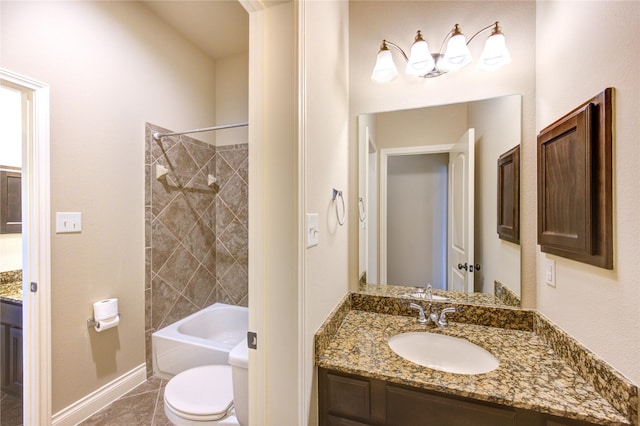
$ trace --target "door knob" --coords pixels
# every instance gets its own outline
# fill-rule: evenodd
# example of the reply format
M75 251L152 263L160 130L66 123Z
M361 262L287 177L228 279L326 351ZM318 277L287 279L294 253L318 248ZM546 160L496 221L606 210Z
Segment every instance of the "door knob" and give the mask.
M468 265L466 262L464 265L460 263L458 265L458 269L463 270L461 269L468 270ZM471 265L471 268L473 268L473 265Z

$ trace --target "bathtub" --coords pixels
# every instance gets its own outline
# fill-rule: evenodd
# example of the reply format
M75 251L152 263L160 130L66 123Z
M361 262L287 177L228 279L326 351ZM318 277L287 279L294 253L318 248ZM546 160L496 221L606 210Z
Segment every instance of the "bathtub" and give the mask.
M227 364L230 351L239 343L246 339L248 328L248 308L220 303L216 303L203 309L152 334L152 359L154 375L167 379L187 369L203 365L218 364Z

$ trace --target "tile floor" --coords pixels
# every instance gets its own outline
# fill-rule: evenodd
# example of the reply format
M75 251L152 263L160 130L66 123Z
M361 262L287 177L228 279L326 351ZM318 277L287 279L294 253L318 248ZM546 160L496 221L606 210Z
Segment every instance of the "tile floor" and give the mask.
M99 412L79 424L85 426L135 426L139 425L170 426L171 424L164 414L163 393L167 381L156 377L151 377L147 381ZM6 393L2 392L0 399L0 426L22 426L22 400Z
M163 392L167 381L156 377L151 377L144 383L140 385L110 405L81 423L80 426L111 426L134 425L171 426L164 413ZM3 421L1 426L5 426Z
M22 414L23 408L22 399L13 396L4 392L2 392L0 396L0 426L18 426L22 425Z

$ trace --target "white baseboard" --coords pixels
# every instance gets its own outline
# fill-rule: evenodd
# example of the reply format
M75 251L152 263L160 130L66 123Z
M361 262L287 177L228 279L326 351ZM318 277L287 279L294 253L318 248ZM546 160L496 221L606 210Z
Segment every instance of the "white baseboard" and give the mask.
M115 401L139 385L146 381L146 364L140 365L81 399L56 413L52 417L52 425L76 425L99 411Z

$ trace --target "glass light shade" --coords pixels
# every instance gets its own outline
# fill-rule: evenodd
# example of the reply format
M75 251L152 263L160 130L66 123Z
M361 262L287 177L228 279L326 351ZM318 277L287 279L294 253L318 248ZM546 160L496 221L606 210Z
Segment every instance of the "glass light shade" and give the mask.
M453 36L449 39L445 53L440 65L443 70L450 71L455 71L460 69L470 63L472 58L469 50L467 46L465 38L463 34L458 34Z
M406 68L406 73L415 76L422 76L430 72L434 68L435 64L434 60L429 50L427 42L422 40L416 42L412 45L409 59Z
M371 76L372 80L379 83L383 83L388 82L392 80L398 75L398 71L392 58L391 53L388 49L383 49L378 52L376 63Z
M501 32L496 34L492 34L487 40L479 62L477 67L483 70L490 71L498 69L505 65L509 64L511 61L510 55L506 47L505 37Z

